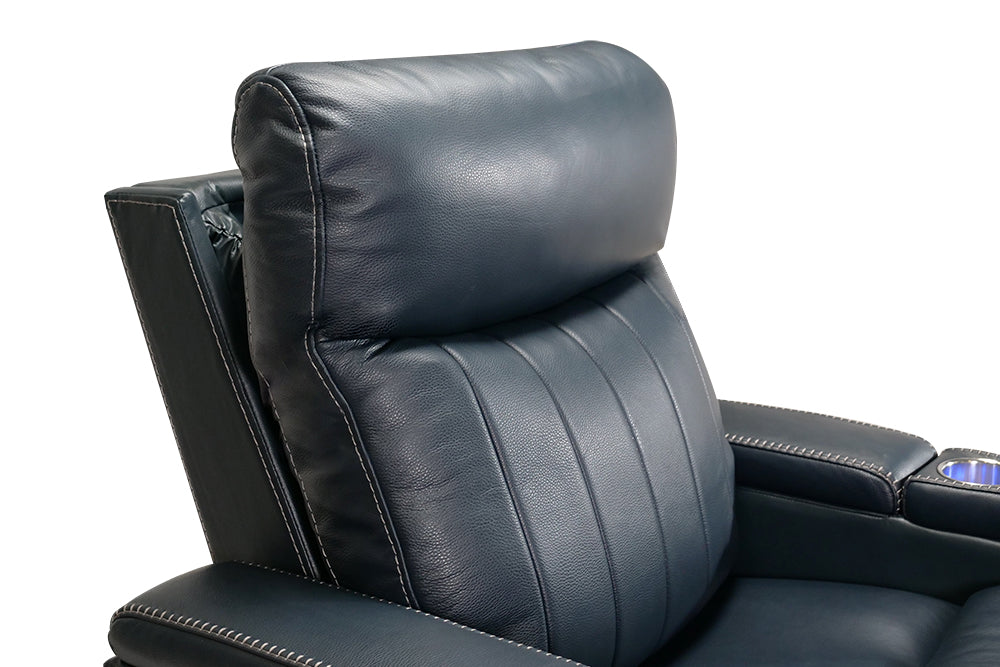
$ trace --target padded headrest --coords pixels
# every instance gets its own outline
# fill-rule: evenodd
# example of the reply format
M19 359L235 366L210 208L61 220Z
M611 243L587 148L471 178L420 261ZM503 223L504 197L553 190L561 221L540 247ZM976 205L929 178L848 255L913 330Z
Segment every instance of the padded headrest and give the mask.
M591 43L508 52L353 62L289 64L254 73L239 87L233 131L234 151L245 184L247 288L251 317L302 319L329 338L373 338L447 334L484 326L550 307L623 271L662 248L673 195L676 143L671 97L657 73L633 54L609 44Z

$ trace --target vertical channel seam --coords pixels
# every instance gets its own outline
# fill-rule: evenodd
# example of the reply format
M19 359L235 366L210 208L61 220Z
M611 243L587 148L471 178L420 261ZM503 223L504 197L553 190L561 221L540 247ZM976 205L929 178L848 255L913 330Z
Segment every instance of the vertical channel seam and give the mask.
M615 309L607 304L593 299L593 301L605 309L623 324L632 334L655 366L669 397L679 425L698 506L701 526L706 546L706 586L712 581L712 547L707 524L703 494L698 476L694 466L687 430L676 399L664 370L654 356L643 338L625 317Z
M651 478L634 421L631 415L627 409L621 396L604 369L591 351L585 344L580 337L555 322L537 317L531 318L544 322L563 333L582 349L599 372L613 394L628 424L644 476L657 523L657 530L661 545L665 578L664 586L665 602L661 624L660 643L668 621L671 598L669 560L662 518Z
M660 293L658 289L633 269L629 273L654 294L657 298L666 308L680 327L686 338L700 376L702 384L716 430L721 439L725 441L725 430L721 422L718 407L718 399L713 400L707 377L707 372L704 368L700 354L695 345L689 324L686 319L670 301ZM727 497L732 505L734 501L733 490L727 486Z
M495 428L493 421L488 415L482 397L473 382L465 366L454 352L437 340L431 341L436 345L454 361L461 371L475 399L488 434L506 487L531 561L542 605L542 611L546 641L545 650L551 650L551 634L548 604L534 548L523 520L523 511L518 498L512 486L507 462L499 447L499 436Z
M617 589L616 576L611 557L610 550L604 526L599 513L590 478L582 459L578 443L571 429L565 414L550 384L541 373L538 367L522 349L513 342L492 334L488 334L515 351L533 371L539 379L549 395L562 423L573 450L576 461L586 488L601 540L608 569L615 611L615 634L614 645L611 663L613 664L618 653L618 645L621 633L620 629L621 619L620 603Z

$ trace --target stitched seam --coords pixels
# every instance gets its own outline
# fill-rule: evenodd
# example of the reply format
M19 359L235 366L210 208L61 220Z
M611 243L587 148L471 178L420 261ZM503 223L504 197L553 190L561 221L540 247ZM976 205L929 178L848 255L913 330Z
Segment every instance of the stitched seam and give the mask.
M316 305L318 297L318 285L319 251L318 244L319 224L315 190L312 185L312 172L306 135L291 104L282 91L272 86L281 97L292 114L303 142L304 157L307 167L307 174L313 209L313 248L312 295L310 317L310 323L304 335L307 357L339 411L343 419L373 499L381 523L392 553L395 567L406 605L413 605L404 577L401 556L390 531L387 521L388 506L384 511L372 478L375 474L374 469L370 473L364 459L360 450L360 432L355 436L355 430L347 416L347 411L338 398L333 388L336 384L326 368L326 374L319 367L317 361L318 354L314 356L315 341L311 347L310 342L316 323ZM307 119L303 118L304 122L308 125Z
M725 430L720 420L718 400L713 398L708 384L707 373L704 368L687 321L669 300L662 295L659 290L633 269L629 272L641 283L647 287L668 310L684 334L700 377L717 435L720 439L724 439ZM727 485L727 497L730 504L734 503L733 489Z
M519 501L516 497L511 484L507 464L498 444L499 438L491 419L487 415L483 402L465 367L454 353L438 341L432 341L443 351L454 360L462 372L473 394L489 436L504 481L531 561L537 584L542 605L543 618L546 636L546 648L551 648L551 633L550 629L548 604L536 555L522 517L523 512Z
M316 580L294 573L283 571L266 565L244 561L237 561L241 564L299 579L363 598L379 602L430 618L456 627L537 653L558 659L572 665L577 665L581 667L587 667L581 663L572 660L529 645L488 633L430 613L422 610L406 606L368 594L348 589L325 582Z
M304 344L307 357L343 418L346 427L374 501L380 521L390 546L404 598L408 604L412 604L403 576L399 553L390 532L370 475L359 448L359 444L345 410L313 357L310 341L310 334L315 326L316 316L318 255L318 214L316 192L313 186L313 173L306 134L292 105L282 90L266 82L258 81L244 89L237 103L233 132L234 157L238 160L235 140L239 125L239 109L246 95L257 85L269 88L278 94L290 112L302 141L304 158L306 165L307 182L310 192L313 220L313 257L311 309L309 325L304 333ZM322 550L322 540L318 527L314 524L318 539ZM335 579L332 568L327 558L327 565ZM305 499L305 489L302 485L303 496Z
M164 203L144 202L135 200L115 199L113 202L166 207L171 211L183 249L211 329L233 390L242 414L249 430L270 487L271 488L297 557L304 573L308 572L282 503L263 453L262 448L245 408L243 397L239 391L228 359L223 349L222 343L209 309L206 298L197 276L186 240L183 234L176 208L172 205Z
M491 334L487 334L506 345L518 354L533 371L544 386L559 416L570 443L588 495L602 544L607 564L615 611L615 630L614 651L611 662L613 664L618 653L619 638L621 634L620 627L621 612L616 580L617 576L613 566L610 550L603 523L598 510L589 475L583 461L576 438L573 434L565 414L552 388L528 355L515 344L510 341Z
M111 210L111 203L127 203L145 204L137 201L113 199L106 201L106 209L112 224L112 228L123 263L134 306L138 316L147 347L151 354L151 360L156 380L163 400L167 404L167 397L157 361L152 353L153 348L147 325L140 307L128 263L125 259L125 254L115 217ZM182 461L182 467L190 489L194 489L183 452L179 446L180 440L171 411L167 405L166 412L173 436L178 446L178 452ZM202 513L197 500L192 492L192 499L212 560L215 561L215 552ZM148 204L151 205L170 206L166 204Z
M726 433L725 437L732 444L753 448L768 450L848 467L873 475L885 482L889 487L890 498L896 512L900 511L901 505L901 493L900 484L893 479L891 471L887 471L884 467L842 454L834 454L812 448L773 441L751 436L730 433Z
M316 536L321 554L329 572L335 583L339 584L336 574L332 566L319 531L318 524L301 476L299 472L283 429L278 411L272 399L272 413L275 418L282 443L292 471L298 482L312 527ZM261 374L260 378L268 393L271 397L271 388L266 378Z
M712 579L712 571L711 542L709 536L703 496L701 485L695 470L691 453L687 430L674 394L664 371L638 331L616 309L602 302L594 301L604 308L623 324L632 334L656 368L662 383L670 399L673 410L680 429L694 489L700 517L700 523L706 547L706 585L710 584Z
M972 454L996 460L1000 460L1000 453L996 452L988 452L983 450L979 450L964 448L956 448L949 451L956 451L962 453L957 455L953 454L948 456L949 459L955 456L963 456L966 454ZM942 451L942 459L944 453Z
M160 623L192 631L197 634L214 639L219 639L231 645L271 658L281 660L287 664L302 665L310 667L332 667L331 663L321 661L281 647L277 644L256 639L250 635L229 628L191 617L187 617L138 603L130 603L114 614L112 623L119 618L136 617L144 617Z
M974 485L959 481L945 478L938 478L916 474L909 477L909 482L923 482L938 485L955 487L971 491L975 491L993 494L1000 492L1000 485Z
M664 616L661 623L661 630L659 643L662 643L663 634L667 626L671 598L670 575L666 542L659 506L653 489L653 485L645 459L635 424L631 415L626 408L622 398L602 366L597 361L594 355L579 337L555 322L534 317L535 320L544 322L568 336L575 344L581 348L601 375L613 394L628 424L636 449L641 467L645 477L652 507L656 518L663 556L663 560L665 579L665 589Z
M933 447L927 440L918 436L892 428L877 425L861 421L814 412L782 407L765 405L751 402L726 400L730 403L748 406L795 413L813 416L817 416L848 423L893 433L915 439L925 443Z
M391 548L396 570L404 597L409 606L412 602L405 584L399 555L389 531L388 525L376 492L371 476L365 463L352 427L344 408L327 382L324 374L317 365L309 348L307 339L306 343L308 356L311 364L321 379L325 388L340 412L355 450L356 455L365 477L386 536Z

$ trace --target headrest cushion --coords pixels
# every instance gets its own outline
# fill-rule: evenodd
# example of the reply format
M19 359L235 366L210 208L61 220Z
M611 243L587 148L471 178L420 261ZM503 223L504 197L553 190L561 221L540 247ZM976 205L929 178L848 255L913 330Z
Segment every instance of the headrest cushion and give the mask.
M662 248L672 200L676 149L672 105L665 85L651 68L629 52L609 44L592 43L508 52L370 61L281 65L252 75L239 88L233 132L234 153L244 177L248 303L252 318L303 321L331 338L373 338L448 334L491 324L552 306L619 273Z

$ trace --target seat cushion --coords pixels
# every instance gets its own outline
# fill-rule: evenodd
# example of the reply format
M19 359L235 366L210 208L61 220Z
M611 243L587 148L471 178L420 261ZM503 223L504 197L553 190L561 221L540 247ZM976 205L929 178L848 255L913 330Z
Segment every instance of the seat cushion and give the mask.
M956 605L926 596L892 589L852 584L778 579L735 578L725 586L692 626L680 632L672 643L645 664L652 665L926 665L941 644L945 633L956 619L971 635L984 636L984 622L964 624L965 616ZM971 609L976 616L987 613L986 606L992 605L995 620L1000 601L995 597L987 600L983 610Z
M976 665L995 665L1000 663L1000 587L993 587L973 595L961 610L955 623L948 628L939 647L930 664L941 667L955 665L969 666Z

